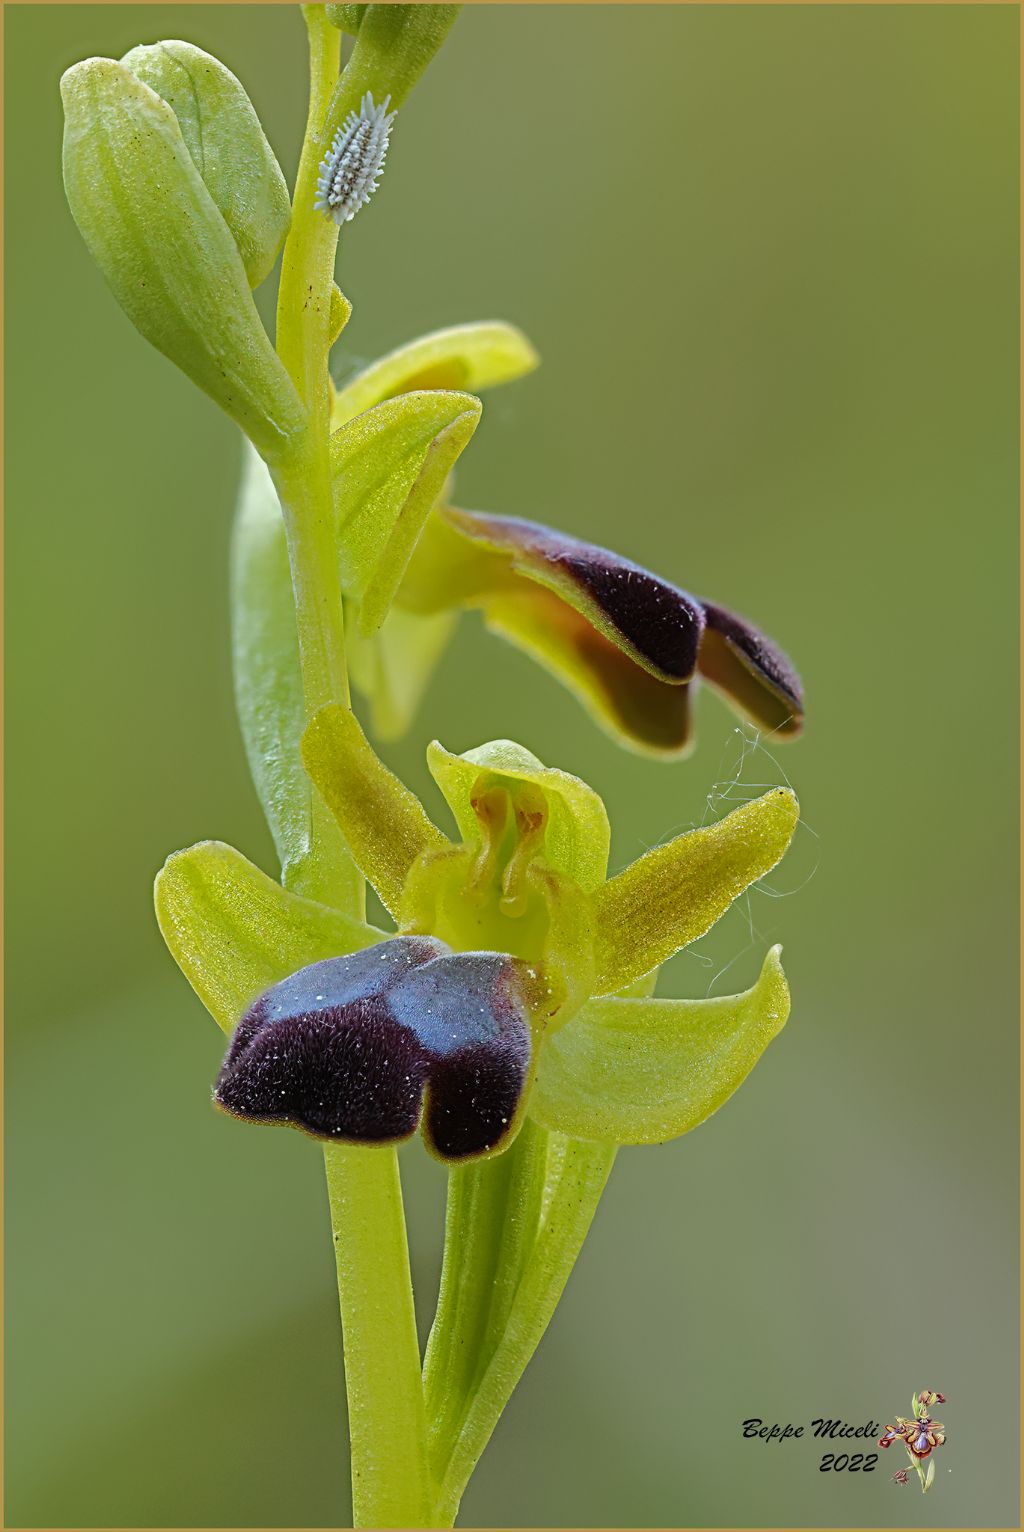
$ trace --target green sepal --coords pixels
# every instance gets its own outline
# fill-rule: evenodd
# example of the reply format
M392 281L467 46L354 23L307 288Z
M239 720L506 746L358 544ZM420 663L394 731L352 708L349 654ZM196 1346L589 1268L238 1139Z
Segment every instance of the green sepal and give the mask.
M61 79L65 116L63 164L67 197L76 223L117 300L140 332L231 415L266 457L273 457L303 425L304 411L290 378L270 343L255 308L239 250L192 159L173 111L159 96L120 63L96 57L73 66Z
M447 751L436 740L427 747L428 767L450 807L465 843L476 846L482 842L482 829L471 799L492 784L508 787L514 797L518 784L531 785L544 798L547 814L544 839L544 857L550 865L588 891L598 886L605 877L610 843L610 828L605 807L599 795L581 780L559 769L545 767L533 754L513 741L497 740L457 756Z
M740 1085L788 1018L790 999L777 945L769 951L756 985L739 995L701 1001L611 998L588 1002L570 1024L545 1040L529 1105L530 1114L545 1127L581 1139L629 1144L653 1144L675 1138L704 1122Z
M796 796L787 789L777 788L740 807L715 824L685 833L644 855L594 892L596 963L595 995L613 995L662 963L680 949L706 933L741 892L775 866L786 851L800 818Z
M200 999L223 1031L229 1034L252 1001L275 983L311 963L356 951L385 939L387 934L326 906L285 891L233 847L209 840L170 856L155 882L155 905L159 927L170 952Z
M450 843L432 823L416 796L379 761L353 713L340 705L329 705L314 715L302 739L302 754L307 772L336 819L356 863L373 886L386 909L397 918L410 868L425 853L446 849Z
M250 287L255 289L269 276L290 224L290 199L284 176L242 83L217 58L182 40L167 40L135 47L120 62L161 97L173 111L190 154L214 202L221 213L239 249Z
M332 434L330 445L335 507L340 535L340 570L343 590L359 607L358 627L363 634L373 633L384 620L420 533L454 463L475 430L481 414L481 403L470 394L419 390L385 402L351 420Z
M523 333L508 323L498 321L463 324L434 331L389 353L360 372L336 393L333 421L336 426L379 403L400 394L425 389L459 390L473 393L514 380L532 371L539 363L538 355Z
M233 669L236 706L252 778L275 844L285 887L319 884L311 861L316 854L333 867L346 864L356 879L339 830L325 814L318 827L319 839L314 853L313 790L301 760L299 743L306 722L295 608L284 523L278 496L267 468L251 446L246 445L231 547L231 602Z

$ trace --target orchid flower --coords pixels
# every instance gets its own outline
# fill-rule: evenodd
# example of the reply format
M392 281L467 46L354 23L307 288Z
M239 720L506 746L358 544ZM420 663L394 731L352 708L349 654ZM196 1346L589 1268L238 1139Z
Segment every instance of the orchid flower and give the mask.
M392 936L285 891L230 848L207 842L171 858L157 881L157 915L169 947L198 994L233 1040L216 1093L218 1104L244 1119L294 1124L317 1137L364 1142L400 1141L416 1130L428 1095L426 1141L437 1156L453 1161L499 1152L513 1139L527 1110L545 1128L590 1140L648 1144L677 1136L705 1120L739 1085L788 1015L789 999L776 948L768 953L758 983L743 995L700 1001L676 1001L621 993L649 978L671 954L703 935L742 891L776 865L793 835L799 813L790 791L774 789L710 826L684 833L607 879L609 825L601 799L578 778L545 767L525 749L502 740L457 757L434 742L427 762L456 820L458 839L436 829L419 802L379 761L350 711L330 706L315 717L303 741L307 769L335 816L357 863L397 923Z
M427 519L394 591L394 605L383 624L356 619L352 676L371 701L374 732L385 740L405 732L460 609L480 609L491 629L538 660L580 698L597 722L628 748L669 758L685 755L693 745L692 702L701 677L759 729L791 738L800 732L804 707L801 681L787 656L749 621L715 602L700 599L614 553L529 520L459 510L442 497ZM476 390L520 377L538 362L532 346L512 327L494 323L456 327L426 336L365 369L335 397L333 419L339 431L362 412L378 410L384 400L423 388Z

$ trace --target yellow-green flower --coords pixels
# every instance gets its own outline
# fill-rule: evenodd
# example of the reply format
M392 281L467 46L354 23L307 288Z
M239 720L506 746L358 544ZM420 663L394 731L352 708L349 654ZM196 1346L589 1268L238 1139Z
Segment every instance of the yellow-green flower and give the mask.
M428 1147L446 1161L476 1157L504 1149L528 1112L543 1125L579 1138L626 1143L660 1142L698 1125L731 1095L786 1020L790 998L776 948L769 952L756 985L744 994L701 1002L651 998L652 976L671 954L703 935L743 890L777 864L794 833L799 811L791 792L774 789L713 825L682 834L608 879L609 825L601 799L581 780L545 766L520 746L502 740L456 757L433 743L427 760L456 820L457 838L442 834L416 799L379 761L350 711L332 706L316 715L302 742L307 771L338 821L352 854L397 925L391 934L284 890L230 847L207 842L171 857L157 880L157 916L171 952L214 1017L233 1039L215 1095L237 1117L292 1123L321 1138L377 1143L405 1138L423 1121Z
M398 523L416 522L418 538L388 560L390 613L377 601L368 619L359 589L349 580L346 593L359 609L353 620L353 679L371 703L374 731L384 739L404 732L461 609L480 609L490 629L529 653L575 693L603 728L634 750L666 757L681 757L692 745L692 699L702 678L758 728L788 738L800 732L804 708L801 682L787 656L751 622L715 602L696 597L621 556L530 520L459 510L443 497L429 516L403 514ZM428 336L370 366L337 395L334 418L338 439L374 417L385 402L419 390L475 390L520 376L537 362L529 343L509 326L461 326Z

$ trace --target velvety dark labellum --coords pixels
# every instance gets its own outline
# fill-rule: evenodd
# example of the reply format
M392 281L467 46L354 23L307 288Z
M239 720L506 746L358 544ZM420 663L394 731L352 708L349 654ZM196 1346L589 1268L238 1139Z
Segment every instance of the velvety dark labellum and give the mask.
M235 1032L214 1091L216 1103L232 1114L256 1122L292 1124L322 1139L374 1143L396 1141L410 1136L422 1120L428 1144L444 1159L461 1159L486 1153L512 1133L530 1062L531 1039L515 961L500 953L453 953L442 943L429 937L397 937L367 950L310 965L271 988L250 1007Z
M686 681L694 675L705 616L698 600L629 560L600 547L570 538L538 523L519 518L477 515L474 519L485 526L489 534L523 550L572 578L625 640L647 662L672 681Z

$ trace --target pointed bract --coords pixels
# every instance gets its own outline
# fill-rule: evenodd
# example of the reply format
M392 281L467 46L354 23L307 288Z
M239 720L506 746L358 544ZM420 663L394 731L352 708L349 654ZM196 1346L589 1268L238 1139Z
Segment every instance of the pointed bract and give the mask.
M447 475L474 432L481 416L481 402L469 394L420 390L386 401L335 430L330 442L334 505L338 521L341 586L357 608L359 632L369 635L382 624L424 524L442 490Z

